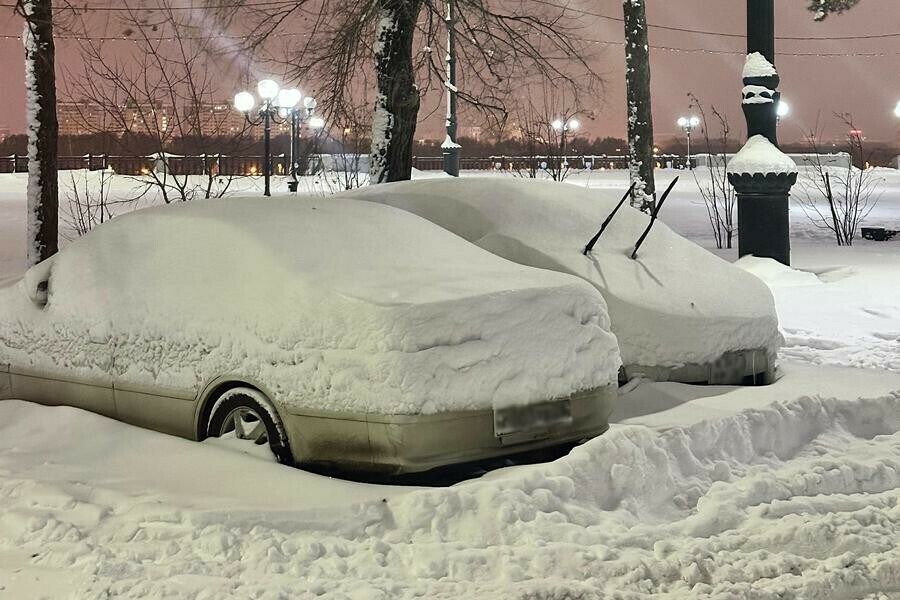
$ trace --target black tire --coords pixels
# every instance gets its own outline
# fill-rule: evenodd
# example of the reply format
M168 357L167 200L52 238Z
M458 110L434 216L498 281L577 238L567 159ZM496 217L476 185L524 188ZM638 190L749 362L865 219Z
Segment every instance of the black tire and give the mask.
M254 441L247 439L248 443L267 443L279 463L293 465L293 459L288 438L280 418L271 402L260 392L251 388L240 387L228 390L214 400L207 426L207 436L216 438L234 429L234 425L225 421L232 421L235 414L244 413L244 417L254 422L257 418L264 425L265 434Z

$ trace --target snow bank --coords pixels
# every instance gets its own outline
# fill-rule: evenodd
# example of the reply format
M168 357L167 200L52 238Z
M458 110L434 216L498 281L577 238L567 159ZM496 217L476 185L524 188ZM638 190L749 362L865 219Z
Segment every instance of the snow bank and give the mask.
M761 258L750 255L738 259L734 265L758 277L770 287L806 286L813 285L821 285L822 281L813 273L791 268L769 258Z
M616 205L623 190L588 190L547 181L491 178L465 178L407 182L368 187L347 194L351 197L384 203L411 211L445 227L481 247L516 262L571 273L591 282L604 296L625 365L676 366L687 363L706 363L733 349L764 348L774 354L780 342L771 292L758 280L672 232L664 223L656 223L635 261L629 258L635 243L647 225L648 216L624 205L587 258L581 251Z
M58 431L39 416L55 409L12 403L0 403L0 485L0 552L17 553L29 574L63 574L78 581L71 588L78 597L157 598L313 598L319 596L365 598L589 598L666 596L676 598L856 598L900 588L898 533L900 529L900 391L857 401L804 398L660 433L642 426L618 426L554 463L511 468L449 488L363 498L353 507L343 501L367 490L348 487L331 508L239 510L231 500L214 498L220 482L211 477L212 491L184 501L123 490L118 480L98 468L110 455L105 427L97 438L82 434L88 423L73 419L80 470L100 470L97 479L72 484L39 457L67 465L71 460L52 442ZM273 480L274 490L306 477L285 469L284 480ZM224 461L219 449L197 447L216 465ZM187 443L140 431L138 448L147 448L145 437ZM261 469L252 482L264 485L269 473ZM159 444L160 458L181 455ZM122 451L130 460L141 461L125 444Z
M351 200L253 199L206 201L138 211L112 220L69 246L55 258L51 271L49 304L42 311L28 299L25 281L0 291L0 361L101 378L110 371L114 347L117 376L124 382L195 390L221 375L242 375L264 383L275 396L290 407L399 414L432 413L540 401L615 382L620 359L601 298L590 286L572 277L516 265L492 255L405 211Z

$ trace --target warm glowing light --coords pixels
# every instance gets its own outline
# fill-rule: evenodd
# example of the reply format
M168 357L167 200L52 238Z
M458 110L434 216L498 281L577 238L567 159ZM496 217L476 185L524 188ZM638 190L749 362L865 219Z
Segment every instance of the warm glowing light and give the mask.
M252 175L256 175L257 171L257 167L255 166L251 166L249 170L249 174Z
M317 102L312 96L308 96L303 99L303 104L306 109L312 111L317 107Z
M894 110L894 113L897 118L900 118L900 102L898 102Z
M786 117L790 112L790 106L783 100L779 100L776 110L777 116L780 118Z
M561 120L557 119L558 120L554 120L551 124L552 128L557 131L561 131L563 127L563 123Z
M270 79L263 79L257 85L257 90L259 95L264 101L273 101L279 94L279 87L277 83Z
M294 88L283 89L278 92L276 103L278 107L286 109L292 109L300 102L302 95L298 89Z
M245 113L251 111L255 104L255 100L252 94L245 91L237 94L234 99L234 105L237 110Z
M571 119L567 122L566 127L568 130L575 131L580 127L580 122L576 119L572 118L574 119Z

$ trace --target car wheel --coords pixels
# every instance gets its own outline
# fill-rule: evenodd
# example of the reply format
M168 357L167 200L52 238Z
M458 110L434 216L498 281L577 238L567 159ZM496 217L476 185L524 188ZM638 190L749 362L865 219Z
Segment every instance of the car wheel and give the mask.
M251 388L239 387L227 391L217 398L210 413L207 429L208 437L221 437L233 434L235 439L259 446L267 443L279 463L291 465L293 461L287 436L281 421L273 405L263 394Z

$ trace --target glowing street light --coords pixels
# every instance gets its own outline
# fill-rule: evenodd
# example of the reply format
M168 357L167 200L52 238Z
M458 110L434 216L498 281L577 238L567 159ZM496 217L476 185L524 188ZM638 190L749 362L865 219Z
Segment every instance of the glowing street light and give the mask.
M264 195L271 196L270 179L272 171L271 142L271 122L278 124L283 123L290 119L291 128L290 139L290 147L291 179L288 184L289 190L295 192L298 186L297 173L297 162L299 155L299 136L301 117L301 110L306 119L310 119L316 106L316 101L310 97L304 97L297 88L280 88L276 82L270 79L265 79L258 82L257 91L260 101L257 120L251 119L250 113L256 105L256 98L249 92L243 91L235 95L234 105L237 110L244 114L248 123L253 126L264 125ZM304 108L300 109L301 99ZM278 117L284 120L279 122Z
M898 102L894 110L894 115L898 118L900 118L900 102Z
M697 116L691 115L689 116L682 116L677 121L678 126L684 131L687 137L687 160L689 169L693 169L691 150L691 136L694 129L699 126L700 120Z
M551 126L556 133L561 135L561 150L563 166L567 167L568 163L566 154L567 136L569 132L575 133L580 127L580 123L574 116L573 118L561 119L557 119L552 122Z

